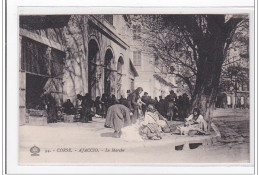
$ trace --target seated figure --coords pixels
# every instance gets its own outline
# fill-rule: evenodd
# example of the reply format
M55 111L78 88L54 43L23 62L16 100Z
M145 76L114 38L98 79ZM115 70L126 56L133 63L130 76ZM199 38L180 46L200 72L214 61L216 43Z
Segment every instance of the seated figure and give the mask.
M64 112L65 113L68 115L70 115L74 114L75 110L74 111L74 106L70 100L71 99L67 99L67 101L63 104Z
M198 108L194 108L193 112L189 117L185 119L185 122L184 127L180 127L180 130L181 134L186 135L190 130L199 131L201 133L206 133L207 131L207 123L204 119L202 115L200 114L200 110Z
M164 128L168 128L167 120L161 115L160 114L159 112L154 109L153 105L149 104L146 111L144 120L142 123L141 135L146 136L148 139L157 140L161 139L162 137L160 132L163 131L165 132L167 130Z

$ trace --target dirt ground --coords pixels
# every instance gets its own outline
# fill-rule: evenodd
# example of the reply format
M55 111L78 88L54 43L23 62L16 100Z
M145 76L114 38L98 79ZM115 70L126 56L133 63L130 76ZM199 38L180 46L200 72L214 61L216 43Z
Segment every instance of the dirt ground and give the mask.
M156 141L128 142L113 137L113 130L108 128L104 128L104 119L96 119L91 123L61 123L49 124L46 126L32 126L26 125L20 126L20 163L25 164L30 164L34 163L41 164L69 164L108 163L112 164L119 163L130 163L134 164L143 163L228 163L248 163L250 159L249 154L249 112L245 109L217 109L214 113L213 121L218 128L222 136L220 140L211 146L204 147L200 146L196 149L176 151L173 143L180 138L169 135L165 136L162 140ZM31 156L30 148L34 146L40 147L40 152L35 156Z

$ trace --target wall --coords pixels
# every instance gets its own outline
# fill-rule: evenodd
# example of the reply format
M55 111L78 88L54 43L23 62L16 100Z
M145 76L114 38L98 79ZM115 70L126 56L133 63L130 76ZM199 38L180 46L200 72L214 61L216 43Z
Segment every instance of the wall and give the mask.
M67 45L71 48L78 48L74 46L77 45L81 48L78 51L81 54L77 54L77 50L73 49L72 59L68 59L67 64L68 69L65 70L64 77L64 85L63 89L64 93L64 98L69 98L74 102L77 94L84 94L88 92L88 55L89 51L87 45L91 40L96 42L98 46L97 63L97 80L95 96L101 96L104 92L104 73L105 55L107 50L111 50L113 55L112 64L112 69L116 71L113 74L113 80L111 80L111 92L119 98L120 97L116 93L117 66L119 57L122 57L124 62L122 70L122 82L121 93L125 95L130 86L130 77L129 73L130 69L129 60L129 53L128 48L124 48L111 39L106 33L92 23L86 20L88 26L84 29L87 31L87 35L84 37L87 38L87 42L83 41L83 37L77 36L80 30L79 27L74 24L72 19L69 23L69 28L72 28L74 30L68 29L72 32L68 32L66 36L67 40ZM110 25L107 21L102 21L105 27L106 27L119 37L118 31L120 30L124 21L119 15L114 15L116 19L115 20L114 26ZM100 19L100 15L95 17ZM85 45L82 43L86 43ZM87 52L83 50L87 50Z
M136 78L130 75L130 67L129 62L131 55L127 44L128 38L120 34L126 27L123 17L120 15L114 15L115 19L114 20L115 22L113 26L104 20L101 15L72 15L67 25L61 28L57 29L50 28L33 30L31 29L21 29L33 34L39 43L57 43L66 54L64 59L63 86L63 100L70 99L74 104L76 100L76 94L80 94L85 95L88 91L88 58L90 51L88 47L90 41L94 41L97 43L99 51L97 55L97 69L96 78L97 76L95 97L100 96L104 93L104 68L105 54L108 49L112 50L113 56L112 67L114 71L114 78L117 79L117 74L116 70L119 57L122 57L124 63L122 69L122 82L121 93L126 95L126 91L130 88L130 78ZM111 87L113 93L115 94L116 86L116 80L113 80L113 83ZM25 101L25 96L21 90L21 102L21 106ZM25 79L23 73L20 72L21 80ZM92 21L96 21L100 26L95 25ZM21 89L24 89L23 84L20 83Z

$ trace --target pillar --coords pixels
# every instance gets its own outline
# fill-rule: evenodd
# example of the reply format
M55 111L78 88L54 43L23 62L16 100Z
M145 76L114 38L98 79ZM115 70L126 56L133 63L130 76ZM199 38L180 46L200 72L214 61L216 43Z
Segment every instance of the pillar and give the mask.
M26 74L25 70L22 70L21 67L23 63L22 62L22 45L22 36L20 36L19 39L19 61L20 65L19 70L19 125L22 125L26 123Z

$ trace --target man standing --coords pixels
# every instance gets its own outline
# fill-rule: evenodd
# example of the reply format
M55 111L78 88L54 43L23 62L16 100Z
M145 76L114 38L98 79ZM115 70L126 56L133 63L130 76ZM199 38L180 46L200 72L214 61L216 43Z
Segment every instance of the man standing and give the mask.
M57 121L57 107L56 109L57 105L56 102L54 98L51 94L52 93L48 92L44 91L44 92L41 96L41 97L43 101L43 105L44 105L48 115L47 120L48 123L56 123Z
M177 116L183 118L184 112L184 106L183 95L179 95L177 99L176 105L178 108L178 113L179 115Z
M144 115L147 108L147 104L149 103L149 97L147 92L144 92L144 94L141 99L142 101L142 102L146 103L142 105L142 111Z
M87 93L83 99L82 102L82 116L81 121L85 123L89 123L87 122L92 121L92 118L91 109L94 105L94 103L92 99L91 98L90 94Z
M190 100L187 94L185 92L182 97L183 107L182 106L183 112L183 117L182 115L183 119L187 117L188 115L188 113L190 109Z
M165 100L167 108L167 116L169 120L172 120L175 116L176 111L177 113L176 105L177 97L173 90L171 90L169 95L167 96Z
M159 113L163 116L167 116L166 115L165 109L166 110L164 98L163 100L162 96L159 96L158 109L157 109Z
M130 97L131 91L129 90L127 90L127 97L126 95L127 99L126 97L127 101L127 104L128 102L127 107L130 108L130 113L131 111L131 109L129 105L130 105L130 100L131 102Z

